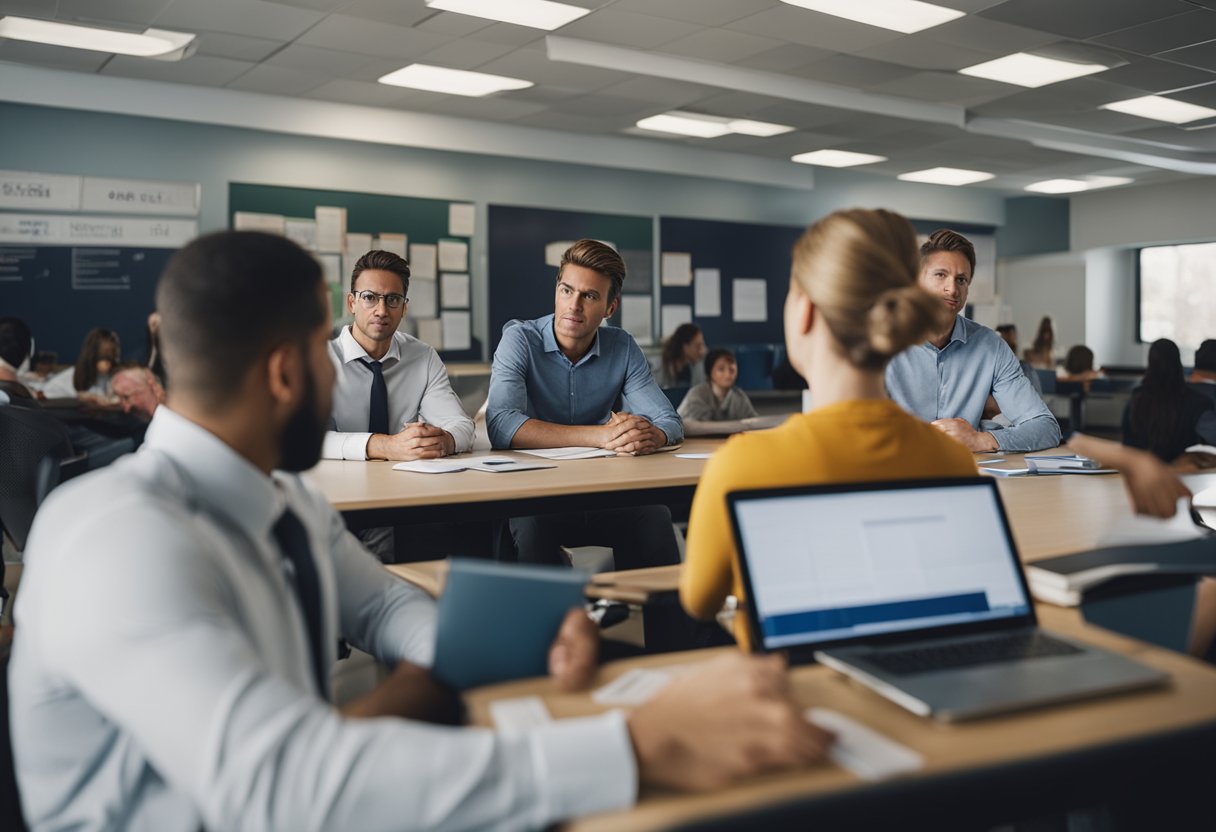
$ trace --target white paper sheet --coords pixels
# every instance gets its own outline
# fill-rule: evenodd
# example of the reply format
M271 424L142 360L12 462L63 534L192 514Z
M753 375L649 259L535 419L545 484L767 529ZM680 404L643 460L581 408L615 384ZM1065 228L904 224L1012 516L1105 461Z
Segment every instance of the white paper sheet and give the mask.
M462 241L450 240L439 240L438 245L438 267L441 271L462 272L468 272L468 244Z
M737 322L763 322L767 320L767 285L765 280L750 278L738 278L733 281L732 292L733 320Z
M286 219L285 224L285 235L307 251L316 251L316 220L296 219Z
M569 240L563 241L556 241L546 244L545 249L545 264L556 268L560 266L561 258L565 251L573 245L574 241Z
M470 279L468 274L460 273L442 273L440 286L442 307L446 309L450 308L467 309L470 305Z
M233 219L233 230L256 231L281 235L285 233L285 227L286 221L284 215L246 212L235 212Z
M432 244L411 243L409 248L410 252L409 261L412 277L435 279L437 275L436 265L437 257L437 247Z
M466 203L450 203L449 208L449 226L448 233L453 236L466 237L474 237L475 223L475 205Z
M836 741L828 752L834 763L849 770L863 780L875 781L918 770L924 767L924 760L920 754L859 722L838 712L824 708L811 708L805 712L805 717L811 722L836 734Z
M470 314L466 311L444 311L441 315L443 330L443 338L444 350L467 350L471 348L471 325Z
M339 254L318 254L317 258L321 265L327 283L340 285L343 284L343 274L341 258Z
M586 459L602 457L615 457L616 453L610 450L586 446L572 446L570 447L543 449L517 449L518 452L548 459L566 460L571 459Z
M439 314L437 298L437 283L434 279L426 278L412 277L410 281L409 298L409 312L415 319L428 318L437 318Z
M317 229L317 249L322 252L342 253L344 249L347 219L347 211L344 207L322 206L317 206L314 213Z
M356 259L372 249L372 235L368 233L361 233L349 232L346 235L345 246L345 253L349 255L353 255Z
M681 324L693 322L692 307L688 305L662 305L661 310L661 337L665 339L671 335Z
M1128 546L1174 542L1193 539L1203 536L1204 530L1195 524L1190 514L1189 498L1180 498L1177 503L1175 515L1167 520L1143 515L1121 514L1107 528L1098 542L1098 547Z
M417 337L425 343L437 350L443 349L443 335L442 322L436 318L415 318L415 322L417 326Z
M686 252L663 252L661 256L661 285L668 286L689 286L692 282L691 254Z
M408 238L406 234L386 233L382 233L374 240L374 247L383 250L391 252L405 259L406 257Z
M720 271L715 268L702 268L694 270L694 314L698 317L721 316Z
M653 343L652 298L646 295L622 295L621 302L621 327L631 333L639 344L648 345Z

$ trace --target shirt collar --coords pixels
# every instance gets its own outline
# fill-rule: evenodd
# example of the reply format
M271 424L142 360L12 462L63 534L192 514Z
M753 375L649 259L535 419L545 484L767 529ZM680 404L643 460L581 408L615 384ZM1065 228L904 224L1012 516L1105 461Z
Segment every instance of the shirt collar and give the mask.
M939 349L933 342L929 341L924 342L924 346L931 349L935 352L939 353L948 348L950 344L957 341L963 344L967 344L967 329L965 324L965 320L962 315L956 315L950 338L944 346Z
M338 348L344 365L360 359L372 360L367 352L354 338L352 332L352 324L343 327L337 339ZM392 337L388 351L380 361L386 365L400 361L401 357L401 351L397 336Z
M556 340L555 333L555 314L551 314L539 320L543 346L545 352L560 352L560 347ZM578 363L582 363L592 356L598 356L600 352L600 333L598 328L592 343L586 354L582 357Z
M181 476L193 486L189 495L192 500L229 519L254 539L265 539L286 506L286 499L271 477L267 476L218 437L164 405L157 407L146 433L145 447L163 454L176 462Z

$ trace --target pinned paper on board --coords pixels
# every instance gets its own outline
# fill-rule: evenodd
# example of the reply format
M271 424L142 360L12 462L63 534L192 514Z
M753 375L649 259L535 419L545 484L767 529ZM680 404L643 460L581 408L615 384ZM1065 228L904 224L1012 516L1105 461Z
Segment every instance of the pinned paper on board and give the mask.
M638 344L648 345L653 343L652 307L652 298L647 295L630 295L622 295L621 302L621 327L633 335Z
M410 247L410 263L411 273L413 277L434 279L437 275L436 265L437 261L437 246L430 244L412 243Z
M233 217L233 230L250 231L256 231L281 235L285 233L286 220L284 215L237 211Z
M438 242L438 267L440 271L461 272L468 272L468 243L461 241L443 239Z
M437 351L443 349L443 333L442 322L436 318L416 318L415 322L417 326L417 337Z
M362 233L348 232L346 236L344 252L348 255L353 255L356 259L372 249L372 235L368 233Z
M715 268L699 268L694 271L694 314L699 317L721 316L720 271Z
M738 278L733 281L732 303L733 309L733 320L737 322L763 322L767 320L767 285L765 280L750 278Z
M693 318L691 305L662 305L661 310L661 337L666 338L672 334L676 328L685 323L691 323Z
M692 282L691 254L678 252L663 252L661 258L661 286L689 286Z
M285 236L307 251L315 251L317 246L316 242L317 238L316 221L309 219L286 219L284 231Z
M574 241L556 241L546 244L545 249L545 261L546 265L554 267L560 267L562 255L573 245Z
M442 273L440 280L441 301L444 309L450 308L467 309L470 305L470 279L468 273Z
M410 282L409 299L409 312L416 318L433 318L438 317L437 280L430 278L412 278Z
M344 252L347 220L347 208L331 206L316 206L314 214L317 230L317 247L318 251L329 253L340 253Z
M441 314L443 350L467 350L471 348L471 325L470 316L467 311L445 311Z
M450 203L449 208L449 224L448 233L453 236L466 237L474 237L475 221L475 205L467 203Z
M321 254L316 257L321 265L326 282L330 284L335 284L341 286L343 273L341 259L340 255L334 254Z
M406 234L386 233L382 233L374 240L373 247L381 250L388 251L403 258L407 258L407 248L408 238Z

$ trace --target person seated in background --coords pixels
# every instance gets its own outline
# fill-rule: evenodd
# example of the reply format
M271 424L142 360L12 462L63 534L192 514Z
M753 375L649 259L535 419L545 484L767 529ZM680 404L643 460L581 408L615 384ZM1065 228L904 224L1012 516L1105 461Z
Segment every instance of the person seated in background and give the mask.
M882 373L891 358L947 325L952 318L937 298L917 286L918 261L915 230L904 217L886 210L853 210L834 213L812 225L795 244L791 278L784 311L785 340L790 361L815 393L811 411L791 416L779 428L733 436L707 463L694 496L688 528L685 565L681 575L680 600L694 618L713 619L731 593L743 601L739 566L724 496L734 490L819 483L860 482L919 477L975 476L976 464L966 448L888 399ZM741 646L749 644L745 615L735 618L735 635Z
M574 815L624 809L646 788L715 789L743 776L808 765L823 759L832 736L808 723L793 698L782 658L729 656L681 676L633 711L561 720L517 734L424 725L419 719L452 716L453 695L429 676L436 629L435 604L424 592L388 573L357 541L321 492L298 474L318 461L333 392L328 295L320 264L288 239L255 232L220 232L194 240L172 256L156 290L173 403L157 409L144 447L126 462L56 488L38 515L28 545L9 680L13 750L25 817L31 829L96 828L161 830L234 829L538 829ZM339 634L396 667L371 693L339 708L329 702L329 674ZM595 668L595 632L582 609L568 614L548 656L558 688L587 684ZM251 285L274 304L247 303Z
M1035 369L1055 370L1056 365L1054 337L1054 325L1051 317L1045 315L1041 320L1031 347L1026 350L1023 357Z
M48 398L65 398L76 397L105 404L110 398L109 382L112 370L120 361L120 342L117 333L112 330L98 327L89 331L85 338L78 358L74 367L66 369L51 378L43 390Z
M1069 438L1067 445L1072 451L1096 460L1104 466L1119 469L1133 512L1165 519L1175 516L1179 499L1192 497L1191 492L1172 469L1150 453L1113 442L1077 433ZM1189 654L1216 662L1216 579L1204 578L1196 585L1196 597L1188 648Z
M1188 386L1193 390L1207 397L1216 401L1216 339L1206 339L1195 352L1193 369L1188 378Z
M1016 325L1010 323L997 326L995 330L1010 348L1016 358L1018 354L1018 335ZM1036 393L1042 395L1042 387L1036 369L1027 360L1019 360L1019 365Z
M130 366L122 368L115 374L111 383L111 388L124 413L134 415L144 421L151 421L157 407L165 402L165 392L158 379L148 367L140 366Z
M506 324L493 358L487 410L487 430L493 448L543 448L590 446L628 455L650 454L683 440L683 423L656 382L637 342L624 329L601 325L617 308L626 271L624 260L612 247L589 238L576 241L562 256L556 280L554 313L534 320L513 320ZM612 546L617 570L679 563L679 552L667 506L658 505L572 514L511 518L510 527L520 561L565 563L561 547L591 545Z
M1007 344L993 331L963 316L975 264L975 247L964 236L945 228L933 233L922 246L918 284L939 299L949 315L927 341L913 346L894 357L886 367L885 379L889 395L906 410L932 424L974 452L1000 450L1018 452L1056 447L1060 440L1060 427L1041 397L1034 390ZM999 430L981 430L981 421L990 395L1010 426ZM807 379L815 396L814 380Z
M704 364L707 380L691 388L676 411L683 420L686 434L693 435L700 433L732 433L745 429L740 420L757 417L756 411L747 395L735 385L738 369L734 353L725 349L715 349L708 352ZM723 423L733 423L724 428Z
M1159 339L1150 345L1146 374L1132 393L1122 417L1123 444L1132 447L1146 449L1167 463L1178 457L1191 445L1200 444L1216 445L1216 403L1191 389L1186 384L1179 349L1170 339Z
M1089 382L1102 377L1102 372L1094 368L1094 352L1085 345L1075 345L1068 350L1062 366L1057 372L1057 380L1064 382L1076 382L1081 383L1087 392L1089 388Z
M677 327L673 333L664 341L654 373L659 386L664 389L693 386L704 381L706 374L701 365L706 356L707 348L701 328L691 323L684 323Z
M434 348L416 338L397 331L407 310L410 270L406 260L391 252L373 249L360 257L353 267L346 305L355 321L330 342L330 354L337 373L333 411L322 452L323 458L360 460L373 459L403 460L432 459L470 450L474 437L474 425L452 389L445 366Z
M24 321L16 317L6 316L0 319L0 390L7 394L9 401L18 405L30 406L36 402L37 394L20 381L20 374L27 365L33 344L31 331Z

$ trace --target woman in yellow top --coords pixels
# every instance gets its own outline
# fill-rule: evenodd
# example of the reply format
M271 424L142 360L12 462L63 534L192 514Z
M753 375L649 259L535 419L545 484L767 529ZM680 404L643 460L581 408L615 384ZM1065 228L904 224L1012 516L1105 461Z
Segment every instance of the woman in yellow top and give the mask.
M815 405L810 412L792 417L776 429L734 436L711 458L702 476L692 504L680 591L682 605L694 618L712 619L731 593L745 602L724 494L735 490L805 484L976 475L974 456L962 445L903 410L886 396L882 370L893 356L941 328L949 313L944 304L917 286L919 262L914 228L902 216L885 210L853 210L834 213L811 226L794 246L792 274L784 312L786 346L792 366L808 381ZM736 616L736 639L746 649L749 643L745 615Z

